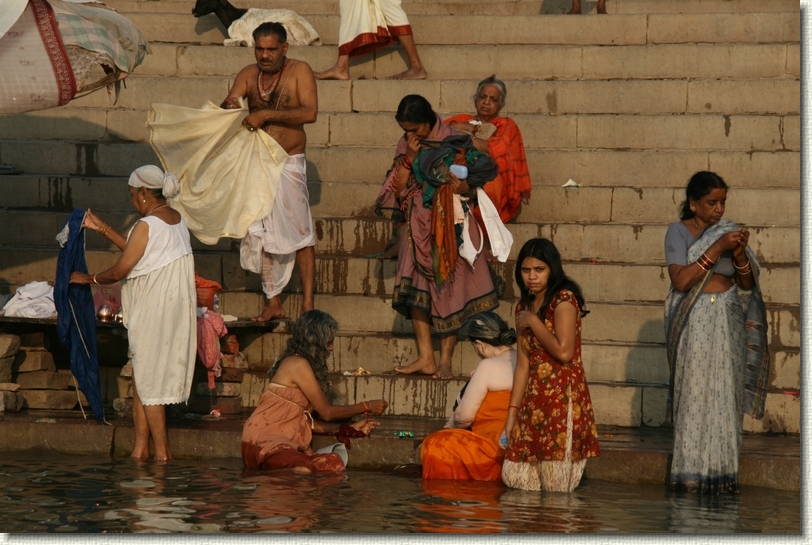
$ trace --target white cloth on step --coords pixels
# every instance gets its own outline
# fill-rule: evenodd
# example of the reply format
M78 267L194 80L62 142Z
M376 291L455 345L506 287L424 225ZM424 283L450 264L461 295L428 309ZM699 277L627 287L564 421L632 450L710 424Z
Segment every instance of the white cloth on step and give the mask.
M34 281L18 288L15 295L9 300L3 308L5 317L48 318L53 317L57 314L54 302L53 291L53 287L46 282L42 282Z

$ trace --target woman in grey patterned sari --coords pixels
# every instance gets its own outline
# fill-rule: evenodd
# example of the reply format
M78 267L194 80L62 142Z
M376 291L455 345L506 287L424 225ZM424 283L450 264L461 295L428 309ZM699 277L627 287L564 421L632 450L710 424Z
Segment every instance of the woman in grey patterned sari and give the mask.
M665 321L668 357L671 373L668 414L674 425L674 446L670 483L671 489L695 491L706 494L738 492L738 455L741 442L743 413L762 418L769 371L769 357L766 344L766 314L758 283L759 265L753 252L748 246L749 231L723 219L728 188L722 178L711 172L698 172L689 181L680 215L681 221L670 225L665 238L665 253L671 285L665 308Z

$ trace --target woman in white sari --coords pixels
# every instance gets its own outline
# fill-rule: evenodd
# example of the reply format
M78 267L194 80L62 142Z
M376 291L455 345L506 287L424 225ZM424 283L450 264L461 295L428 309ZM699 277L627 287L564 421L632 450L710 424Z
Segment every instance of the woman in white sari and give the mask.
M122 280L122 307L132 355L133 377L133 413L135 436L132 458L149 458L150 437L154 441L155 460L171 460L166 428L165 404L184 403L190 394L197 345L196 314L196 293L194 283L194 265L188 230L180 214L169 206L165 199L176 197L180 190L178 179L153 165L146 165L134 171L129 178L129 192L133 206L142 217L125 237L113 230L88 209L83 226L101 233L122 250L120 258L112 267L94 274L72 272L70 282L82 284L111 284Z
M766 344L766 315L758 283L759 264L754 253L748 246L749 231L723 218L728 187L719 176L711 172L697 172L689 181L679 221L670 225L665 238L665 251L671 285L665 308L665 319L668 359L671 370L668 416L674 423L674 446L670 480L671 489L693 491L704 494L738 493L738 456L741 443L743 414L747 413L758 419L763 416L769 368L769 355ZM741 301L750 298L745 311Z

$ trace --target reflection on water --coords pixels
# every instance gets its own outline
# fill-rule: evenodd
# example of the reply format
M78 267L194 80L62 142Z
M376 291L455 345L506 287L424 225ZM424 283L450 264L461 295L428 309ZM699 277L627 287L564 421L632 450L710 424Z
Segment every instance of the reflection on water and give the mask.
M499 533L736 533L741 532L800 533L800 493L743 487L741 495L702 499L690 494L669 494L663 486L621 484L587 480L572 494L548 494L511 490L495 483L424 481L414 475L352 470L345 476L296 476L286 471L263 472L243 470L241 460L191 461L176 460L166 465L94 456L78 457L31 451L23 453L0 453L0 532L177 532L182 533L299 532L381 533L386 532Z

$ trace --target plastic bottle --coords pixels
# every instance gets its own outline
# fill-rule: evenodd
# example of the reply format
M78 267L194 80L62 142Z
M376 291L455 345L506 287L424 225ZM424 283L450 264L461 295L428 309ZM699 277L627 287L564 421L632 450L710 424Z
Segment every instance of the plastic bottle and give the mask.
M500 436L498 441L499 445L502 449L507 449L508 445L508 440L505 433L503 432Z

